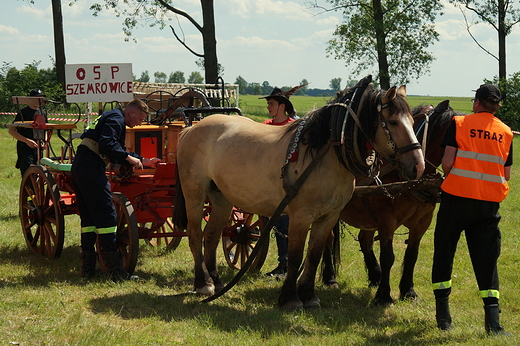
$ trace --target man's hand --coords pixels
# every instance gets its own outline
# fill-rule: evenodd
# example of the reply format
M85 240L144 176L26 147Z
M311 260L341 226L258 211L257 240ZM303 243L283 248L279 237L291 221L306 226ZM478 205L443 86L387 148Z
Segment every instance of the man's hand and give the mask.
M157 158L143 158L143 160L142 162L144 166L155 167L156 167L157 163L161 162L161 159Z
M135 169L143 169L143 165L140 159L134 157L130 155L128 155L126 159Z

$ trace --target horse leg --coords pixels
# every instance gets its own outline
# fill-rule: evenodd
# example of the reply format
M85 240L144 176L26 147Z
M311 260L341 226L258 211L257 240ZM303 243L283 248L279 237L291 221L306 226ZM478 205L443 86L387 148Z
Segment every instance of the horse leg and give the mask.
M418 296L414 289L414 283L413 278L415 266L418 256L420 244L423 236L431 223L435 206L433 206L419 221L417 225L409 228L409 238L407 242L407 246L403 262L403 267L401 279L399 284L400 294L400 299L403 300L407 299L416 300Z
M389 237L384 234L380 228L379 232L380 238L380 250L381 276L381 280L377 291L374 300L374 305L385 306L392 305L394 301L391 297L390 292L391 292L390 285L390 272L394 262L395 258L393 250L393 237Z
M308 232L308 226L303 226L294 222L290 214L289 219L288 257L288 268L286 277L279 296L278 303L279 307L289 310L295 310L303 307L303 304L298 295L297 285L297 281L299 274L299 269L303 259L303 255L306 237Z
M199 213L193 213L188 209L188 223L187 230L189 245L191 251L194 259L194 270L195 274L194 283L194 289L197 293L210 296L214 294L214 284L211 278L204 262L204 257L202 247L203 232L201 228L202 204ZM198 214L198 218L194 215Z
M322 281L324 285L330 288L339 288L339 285L336 279L336 273L340 255L339 253L340 249L339 243L340 239L339 230L339 221L334 227L333 231L329 235L325 249L323 253L322 260L323 267L322 272Z
M222 283L218 274L216 256L217 249L221 238L222 231L229 221L233 205L219 193L210 193L209 197L212 206L209 220L204 230L204 262L209 275L214 284L215 290L217 292L223 288L224 284Z
M376 257L374 253L373 247L374 241L374 231L360 229L358 237L362 253L363 253L365 265L367 270L369 283L369 287L378 287L380 283L381 279L381 268Z
M298 295L304 306L304 308L320 308L320 301L315 292L315 282L316 272L325 248L326 244L330 237L330 230L338 220L336 219L329 217L328 218L314 222L312 225L305 263L304 270L298 282Z

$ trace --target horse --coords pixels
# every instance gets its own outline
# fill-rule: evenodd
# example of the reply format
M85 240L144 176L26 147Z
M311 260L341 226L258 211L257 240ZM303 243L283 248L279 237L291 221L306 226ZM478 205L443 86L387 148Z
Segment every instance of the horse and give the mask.
M411 180L420 177L424 169L424 156L413 131L410 109L405 100L406 87L391 87L388 91L372 89L371 76L363 78L354 88L347 88L341 92L328 104L285 126L268 126L236 115L211 115L181 133L177 153L177 179L173 219L178 228L187 230L189 244L194 260L194 288L196 293L210 296L224 288L217 271L216 251L221 233L229 219L233 206L261 216L271 216L288 191L294 195L282 212L289 215L288 271L278 299L278 304L282 309L319 308L321 304L314 290L315 275L330 230L337 221L341 210L351 197L354 187L355 171L370 170L374 165L366 158L375 152L396 162L405 178ZM208 197L213 207L203 233L201 227L204 203ZM299 278L299 268L303 260L304 248L310 227L310 237L303 273ZM293 187L298 178L308 174L308 178L296 192ZM357 161L349 146L354 147ZM310 174L305 168L314 167Z
M375 305L385 306L393 304L390 285L390 272L395 260L393 249L393 239L396 229L402 225L408 228L409 232L406 251L404 256L402 274L399 286L401 300L409 299L416 300L418 296L414 289L413 274L418 255L421 240L431 223L436 205L439 190L430 185L430 190L409 190L390 198L381 192L374 196L362 196L355 193L340 214L340 219L349 225L359 229L358 238L368 275L369 287L378 287L373 301ZM414 115L414 129L419 140L424 139L424 131L427 126L425 154L426 167L424 173L424 177L434 175L441 162L444 150L441 144L450 122L453 116L458 114L449 105L449 100L445 100L428 112L420 112L425 108L421 105L411 110ZM331 252L330 248L324 252L324 261L323 280L325 284L335 285L335 271L330 256ZM397 170L393 170L381 178L383 183L392 183L402 181ZM380 265L373 251L374 236L377 230L380 243ZM426 127L426 117L430 118Z

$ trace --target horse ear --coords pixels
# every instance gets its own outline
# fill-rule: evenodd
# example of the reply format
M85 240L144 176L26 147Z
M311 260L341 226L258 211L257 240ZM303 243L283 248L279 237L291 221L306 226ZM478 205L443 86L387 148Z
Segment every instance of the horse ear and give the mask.
M385 104L393 100L396 96L396 86L394 86L389 89L388 90L385 94L383 98L382 103Z
M406 85L402 85L402 87L401 85L397 91L397 94L401 95L402 97L406 97Z

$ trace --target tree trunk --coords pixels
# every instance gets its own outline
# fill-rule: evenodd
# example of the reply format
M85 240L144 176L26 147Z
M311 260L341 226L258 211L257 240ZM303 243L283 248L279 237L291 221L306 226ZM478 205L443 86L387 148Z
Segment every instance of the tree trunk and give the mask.
M214 16L214 0L201 0L203 19L203 33L202 31L203 39L204 58L205 76L205 84L212 84L217 82L218 74L218 65L216 45L215 19Z
M63 21L61 5L61 0L52 0L53 19L54 33L55 57L57 80L65 91L65 66L66 62L64 42L63 27Z
M388 90L390 87L390 79L388 63L387 57L386 42L386 35L384 29L383 14L381 2L380 0L374 0L372 1L374 12L374 20L376 35L376 46L378 59L379 75L380 85L381 89Z
M506 26L505 22L506 10L505 0L498 0L498 41L499 73L499 80L507 79L506 68Z

